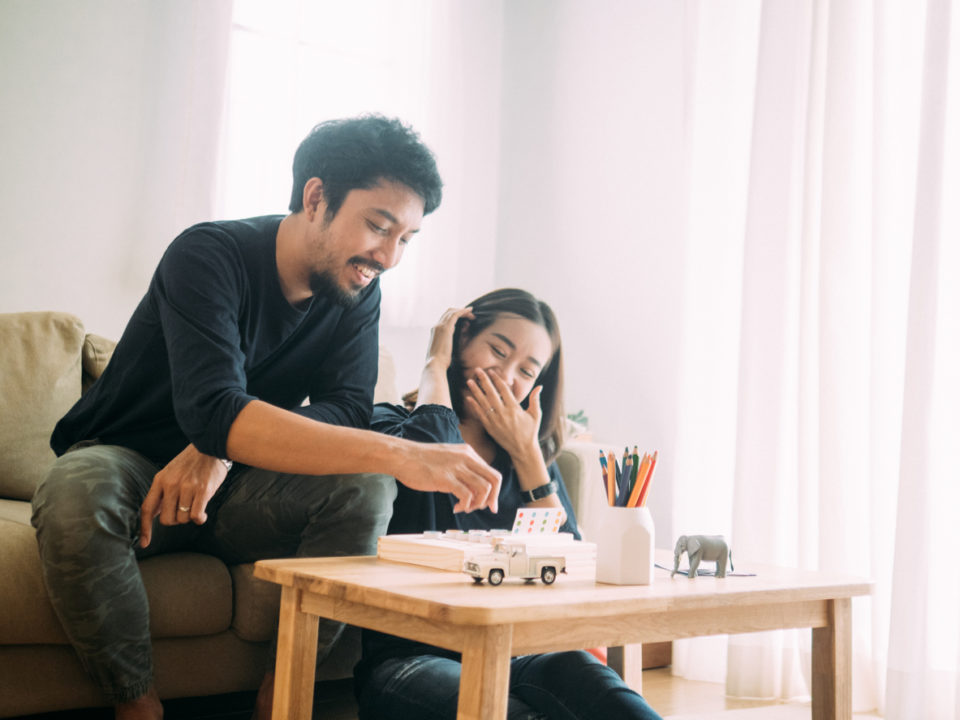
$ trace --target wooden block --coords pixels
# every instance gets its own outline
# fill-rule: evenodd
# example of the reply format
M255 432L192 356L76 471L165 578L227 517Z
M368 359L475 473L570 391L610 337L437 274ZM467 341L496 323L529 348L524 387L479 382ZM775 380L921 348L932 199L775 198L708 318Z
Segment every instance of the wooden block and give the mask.
M550 554L565 555L568 575L572 577L585 578L596 577L596 547L594 543L577 541L568 533L562 533L539 536L515 535L503 532L488 533L400 534L379 537L377 555L379 559L425 566L455 572L461 572L464 561L477 555L492 552L493 546L498 540L506 539L513 543L521 540L525 543L530 554Z

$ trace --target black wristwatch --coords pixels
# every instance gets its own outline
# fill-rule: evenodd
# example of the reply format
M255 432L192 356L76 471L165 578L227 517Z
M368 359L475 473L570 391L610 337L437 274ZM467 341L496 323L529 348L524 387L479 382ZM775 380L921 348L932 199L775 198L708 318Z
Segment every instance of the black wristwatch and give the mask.
M521 497L526 502L533 502L557 493L558 491L558 483L554 480L550 480L547 484L539 486L527 491L521 491Z

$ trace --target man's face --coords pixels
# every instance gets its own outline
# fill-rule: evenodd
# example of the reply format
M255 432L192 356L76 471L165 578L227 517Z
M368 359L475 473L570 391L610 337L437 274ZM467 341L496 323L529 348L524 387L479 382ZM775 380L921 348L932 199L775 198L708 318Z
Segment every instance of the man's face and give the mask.
M357 301L362 290L380 274L398 263L409 240L419 229L423 216L424 200L408 187L396 182L383 181L369 189L354 189L348 193L336 215L330 220L320 211L311 222L312 231L310 253L310 287L315 295L329 294L342 305L349 307Z

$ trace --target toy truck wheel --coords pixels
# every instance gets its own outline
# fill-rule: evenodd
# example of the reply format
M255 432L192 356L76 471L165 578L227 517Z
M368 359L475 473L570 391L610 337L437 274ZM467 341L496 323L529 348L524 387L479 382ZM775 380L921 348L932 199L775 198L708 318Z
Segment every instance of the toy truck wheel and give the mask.
M496 569L491 569L488 576L488 580L490 584L496 586L501 584L504 578L504 574L502 570L495 568Z
M541 579L543 583L548 585L553 583L556 578L556 571L554 567L544 567L541 572Z
M479 584L482 583L483 577L473 576L472 578L475 584Z

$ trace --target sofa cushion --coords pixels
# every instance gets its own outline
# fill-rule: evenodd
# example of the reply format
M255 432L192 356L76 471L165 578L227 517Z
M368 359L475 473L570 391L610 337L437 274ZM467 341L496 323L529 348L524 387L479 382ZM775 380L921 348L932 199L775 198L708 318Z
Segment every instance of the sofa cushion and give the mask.
M281 587L277 584L258 579L253 576L254 563L250 563L230 567L235 592L234 597L233 630L242 639L253 642L265 642L271 639L277 627L279 612Z
M181 552L155 556L141 561L140 567L150 604L151 637L158 638L200 636L216 634L229 629L231 624L233 588L229 571L221 561L212 556L196 553Z
M230 575L223 563L213 557L194 553L175 553L146 559L140 565L150 604L151 632L153 638L203 636L222 632L230 628L232 611L232 584ZM67 644L67 639L49 601L41 572L40 558L33 527L15 521L0 518L0 644Z
M276 630L279 613L281 586L253 577L254 563L231 566L235 592L233 632L240 638L250 642L265 643L272 639ZM316 680L336 680L351 677L353 668L361 657L361 633L358 627L347 626L328 656L317 664Z
M30 525L32 512L30 502L22 500L13 500L0 498L0 519L10 520L25 525Z
M30 500L36 486L55 457L49 446L50 435L55 424L80 397L81 385L81 349L84 339L84 328L77 318L69 314L52 312L0 314L0 431L0 497Z
M0 624L0 645L44 643L42 644L65 644L67 640L49 601L40 570L40 558L32 526L0 518Z

